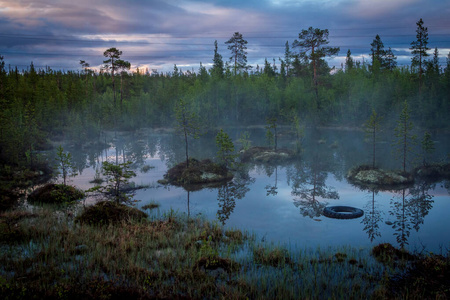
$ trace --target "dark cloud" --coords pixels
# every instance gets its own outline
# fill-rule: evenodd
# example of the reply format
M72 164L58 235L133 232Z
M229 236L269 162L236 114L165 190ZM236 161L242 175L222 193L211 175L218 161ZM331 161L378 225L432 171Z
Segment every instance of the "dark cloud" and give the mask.
M171 70L174 64L193 66L196 70L200 61L206 64L211 63L214 39L219 41L219 49L225 60L229 55L224 42L236 31L241 32L248 41L248 59L251 64L262 64L265 58L271 61L283 56L286 40L292 45L301 30L309 26L330 30L330 45L341 47L340 57L329 62L338 66L349 48L356 57L368 56L372 40L379 34L386 48L391 47L406 65L410 61L408 48L415 37L416 22L422 17L429 30L431 47L450 49L450 7L440 0L399 0L393 1L369 0L252 0L248 1L234 0L187 1L173 0L76 0L37 0L33 1L19 0L0 0L0 53L12 65L32 61L37 64L63 65L77 67L79 59L91 60L91 65L100 65L103 59L102 54L105 49L113 46L122 50L126 59L136 66L146 65Z

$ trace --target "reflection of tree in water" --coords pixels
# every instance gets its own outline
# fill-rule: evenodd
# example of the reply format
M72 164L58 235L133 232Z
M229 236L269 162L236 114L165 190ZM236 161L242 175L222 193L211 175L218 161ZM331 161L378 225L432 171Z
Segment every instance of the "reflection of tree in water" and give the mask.
M339 194L331 187L327 187L325 183L329 173L325 170L324 165L320 163L317 159L313 159L309 164L298 163L291 168L287 170L288 184L292 183L292 190L291 194L297 197L294 201L294 205L300 208L300 213L304 216L309 216L310 218L322 216L323 210L327 204L326 202L321 202L316 198L327 199L339 199Z
M236 205L235 201L238 199L242 199L250 189L248 186L256 180L248 176L248 173L244 174L238 173L234 180L225 184L218 189L218 195L217 197L219 208L217 212L217 216L218 220L222 222L224 226L227 219L228 220Z
M429 190L435 188L435 183L429 183L423 180L419 181L414 187L410 189L410 193L412 197L409 202L411 213L411 223L413 224L413 228L418 232L420 228L420 225L424 223L424 218L432 207L433 199L432 201L433 196L428 193Z
M391 200L391 211L389 212L391 215L396 217L395 221L393 222L392 227L394 230L394 236L396 236L397 241L401 248L404 248L404 246L409 244L408 239L410 234L411 226L408 221L408 219L411 215L405 195L406 193L405 189L402 189L401 195L399 197L401 201L395 201L394 197Z
M270 195L274 196L277 195L278 191L277 183L278 179L278 166L273 166L267 165L265 168L267 176L270 177L271 177L271 175L275 173L275 181L273 185L266 185L265 190L266 188L267 194L265 195L269 196Z
M382 219L381 215L381 211L377 209L377 205L375 203L375 194L377 193L374 188L372 191L372 199L366 205L366 207L364 215L362 222L364 225L364 229L362 230L366 231L371 242L377 237L381 237L381 234L379 230L379 226L378 223L383 220Z
M412 195L409 199L407 198L406 189L402 189L401 194L399 197L400 201L391 200L392 209L389 213L397 218L393 223L391 227L395 230L394 234L401 248L409 244L408 239L410 234L411 226L418 232L420 228L420 225L424 223L424 218L432 207L433 199L432 201L433 196L428 193L429 190L434 188L434 184L431 184L424 181L421 181L409 190L409 195Z

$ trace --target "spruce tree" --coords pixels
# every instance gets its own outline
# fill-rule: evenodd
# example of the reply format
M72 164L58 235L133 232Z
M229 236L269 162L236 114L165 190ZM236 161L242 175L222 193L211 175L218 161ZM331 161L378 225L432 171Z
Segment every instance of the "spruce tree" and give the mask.
M412 67L419 67L419 94L421 90L422 81L423 67L426 57L430 55L426 52L429 50L428 46L428 31L427 27L424 27L423 24L425 22L421 19L415 24L417 25L416 34L416 40L411 43L411 48L413 56L412 61Z

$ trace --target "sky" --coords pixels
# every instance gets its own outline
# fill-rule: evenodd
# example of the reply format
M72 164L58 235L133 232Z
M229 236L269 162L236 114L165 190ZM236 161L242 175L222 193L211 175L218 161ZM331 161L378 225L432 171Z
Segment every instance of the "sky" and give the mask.
M400 66L409 65L411 61L410 43L415 40L417 21L422 18L424 26L428 28L430 55L437 46L441 65L445 65L450 49L450 0L209 0L35 0L0 0L0 52L7 66L25 69L33 62L35 67L68 70L81 70L79 60L85 60L94 68L100 68L104 59L103 53L107 48L115 47L123 52L122 59L130 61L133 72L137 69L162 72L172 72L175 63L182 71L198 71L201 62L207 69L211 66L214 50L214 40L218 41L218 50L226 62L231 55L225 43L236 32L240 32L247 41L248 63L254 67L263 65L265 59L279 66L279 58L283 58L286 41L291 46L301 30L311 27L329 30L329 46L340 47L340 52L336 57L327 59L329 65L340 69L349 48L355 61L369 61L370 45L378 33L386 49L391 47Z

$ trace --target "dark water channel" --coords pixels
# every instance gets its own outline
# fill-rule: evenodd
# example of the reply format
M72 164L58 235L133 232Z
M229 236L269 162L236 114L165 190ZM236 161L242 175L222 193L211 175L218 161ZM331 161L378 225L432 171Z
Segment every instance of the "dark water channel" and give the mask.
M217 188L205 188L201 190L188 192L182 188L173 186L165 187L157 184L168 168L184 159L184 140L171 132L142 129L136 132L107 133L100 138L109 144L109 148L101 150L87 148L82 151L71 149L67 143L64 148L71 151L81 175L73 178L71 183L83 189L92 187L91 181L104 160L121 162L131 160L138 177L131 179L138 185L150 185L136 192L135 199L142 200L135 205L141 207L151 202L159 202L160 208L150 213L161 215L171 209L181 214L200 215L222 223L227 227L245 229L257 234L259 239L305 247L351 246L366 248L386 241L396 246L404 246L412 250L423 250L437 252L450 248L450 183L446 181L433 183L417 182L414 186L395 190L362 189L352 185L346 179L346 174L351 167L370 162L370 144L364 142L363 132L331 130L307 130L303 145L303 153L301 158L287 164L276 165L248 164L239 171L232 182ZM214 132L190 142L190 156L198 159L215 157L217 151ZM353 206L364 210L364 215L358 219L344 220L326 218L322 212L324 207L334 205ZM400 164L392 154L392 137L384 136L377 144L377 158L381 167L400 169ZM226 130L235 142L236 148L240 147L237 141L243 131L248 131L253 146L265 146L265 132L262 128ZM447 158L449 135L434 135L436 150L432 159L437 162ZM281 128L278 144L283 147L294 148L291 135ZM147 172L144 166L152 166Z

